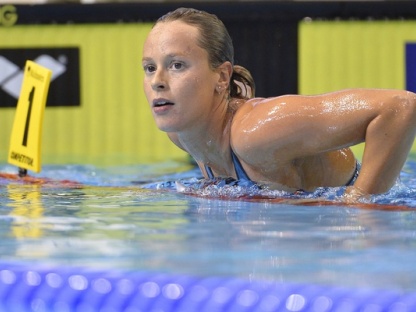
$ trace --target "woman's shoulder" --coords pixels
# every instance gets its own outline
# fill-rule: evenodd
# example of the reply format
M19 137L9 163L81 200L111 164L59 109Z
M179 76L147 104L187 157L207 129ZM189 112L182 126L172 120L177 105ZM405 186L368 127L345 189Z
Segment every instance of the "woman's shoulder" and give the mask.
M261 147L261 140L258 136L263 132L261 125L265 115L264 111L263 103L269 99L266 98L252 98L241 104L235 112L231 124L231 133L230 138L231 144L235 150L246 154L253 151L251 147L255 146Z
M292 101L296 101L301 100L302 96L298 95L288 94L287 95L283 95L271 97L258 97L245 100L244 104L239 106L239 108L243 108L243 110L248 110L257 109L255 110L266 109L270 107L270 106L277 105L283 103L284 103L288 100Z
M237 99L231 101L231 107L235 112L235 114L240 114L238 115L244 114L250 111L256 107L259 104L266 100L265 98L253 98L245 100Z
M281 96L264 98L259 97L246 100L244 103L233 107L235 107L234 121L239 122L243 121L247 122L254 115L259 115L258 117L263 114L268 114L268 111L272 110L278 105L283 103L290 95Z

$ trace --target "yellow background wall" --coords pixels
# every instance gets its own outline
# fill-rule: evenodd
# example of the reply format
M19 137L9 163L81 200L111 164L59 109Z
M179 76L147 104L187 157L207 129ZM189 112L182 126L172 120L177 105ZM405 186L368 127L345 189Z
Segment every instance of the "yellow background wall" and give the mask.
M174 146L161 131L157 129L142 91L141 51L145 37L150 29L150 24L89 24L85 25L36 25L5 27L0 27L0 48L18 48L61 47L76 46L80 48L81 107L48 107L45 112L43 134L43 163L84 163L102 165L144 163L162 161L169 159L182 160L187 159L187 155ZM313 94L354 87L389 88L405 89L405 67L404 50L406 42L416 42L416 21L304 21L299 24L299 91L303 94ZM13 108L0 108L0 162L6 161L14 112ZM355 151L362 154L362 146Z
M346 88L390 88L405 89L405 43L416 43L416 21L305 21L299 24L299 92L303 94L314 94L328 92ZM363 144L354 149L357 155L362 156ZM416 153L416 145L414 144L411 152Z
M86 25L37 25L4 27L0 28L0 48L80 47L81 106L73 107L46 107L44 118L42 159L44 164L62 164L69 163L103 165L117 165L187 159L187 155L172 144L164 133L158 130L154 122L142 89L143 71L141 67L141 57L143 42L152 25L148 24L90 24ZM6 162L15 108L0 108L0 162Z

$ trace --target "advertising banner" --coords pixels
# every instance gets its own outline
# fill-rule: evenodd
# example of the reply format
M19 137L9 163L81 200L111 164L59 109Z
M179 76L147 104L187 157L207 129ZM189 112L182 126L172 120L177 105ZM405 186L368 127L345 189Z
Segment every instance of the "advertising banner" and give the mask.
M189 159L187 155L171 143L167 136L157 128L144 95L142 84L144 72L141 66L141 56L143 43L152 25L145 23L120 24L17 25L0 27L0 122L2 128L0 135L0 161L6 161L14 115L26 60L31 60L50 69L52 74L44 119L42 154L44 163L85 163L99 165L117 165Z

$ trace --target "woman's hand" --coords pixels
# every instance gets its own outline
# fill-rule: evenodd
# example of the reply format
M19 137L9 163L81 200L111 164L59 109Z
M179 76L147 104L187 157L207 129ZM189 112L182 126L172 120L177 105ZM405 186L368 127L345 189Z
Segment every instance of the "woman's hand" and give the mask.
M344 194L340 199L342 203L351 204L367 202L369 202L370 198L370 195L359 188L355 186L350 186L348 187L347 187L345 192Z

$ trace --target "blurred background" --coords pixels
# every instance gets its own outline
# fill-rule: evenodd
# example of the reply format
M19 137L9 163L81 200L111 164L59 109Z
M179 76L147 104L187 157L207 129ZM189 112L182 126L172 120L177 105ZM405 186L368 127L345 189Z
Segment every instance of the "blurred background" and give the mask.
M226 25L234 42L236 63L244 66L252 72L257 86L257 96L264 97L285 94L314 94L355 87L406 89L416 91L416 2L412 1L225 1L128 1L90 0L70 1L18 0L10 1L0 0L0 162L6 162L11 131L25 60L30 59L47 65L53 70L53 74L44 118L42 154L44 164L90 164L101 166L159 162L168 160L189 162L188 156L170 143L165 134L156 128L142 90L141 54L143 42L154 21L162 15L179 7L194 7L216 14ZM358 156L362 151L362 145L354 149Z

